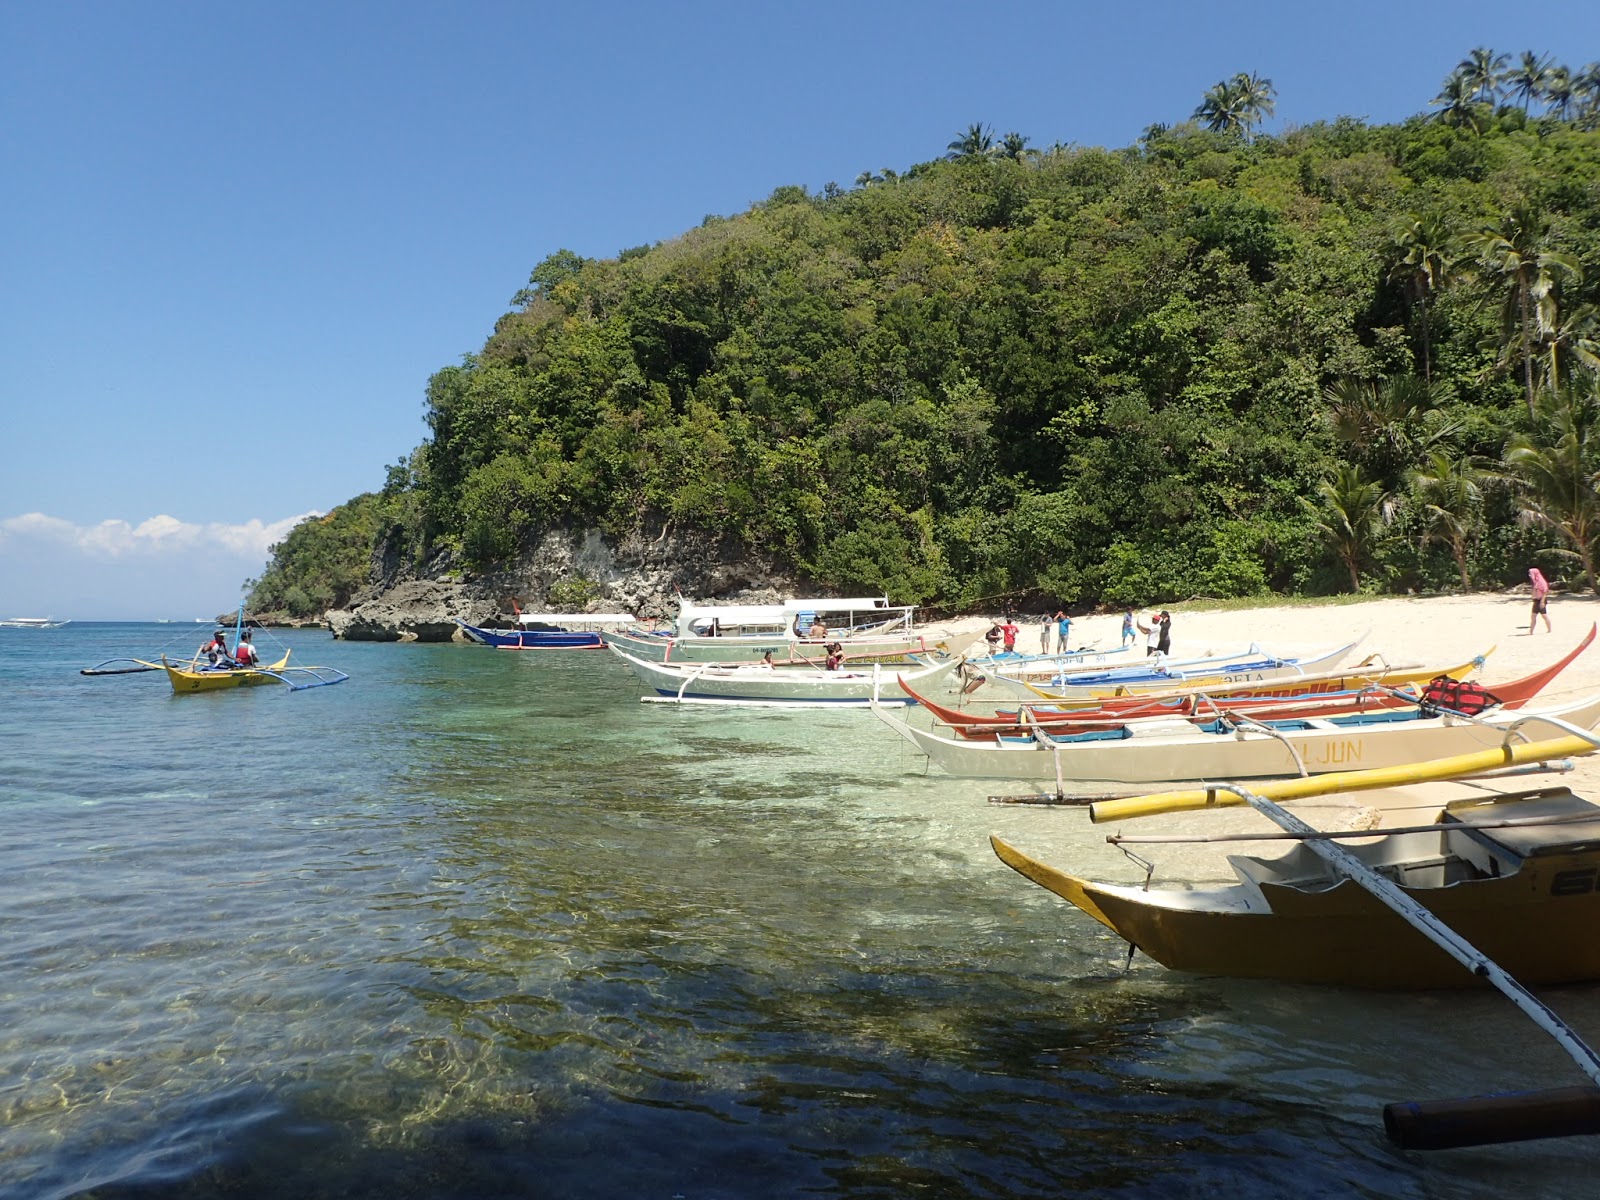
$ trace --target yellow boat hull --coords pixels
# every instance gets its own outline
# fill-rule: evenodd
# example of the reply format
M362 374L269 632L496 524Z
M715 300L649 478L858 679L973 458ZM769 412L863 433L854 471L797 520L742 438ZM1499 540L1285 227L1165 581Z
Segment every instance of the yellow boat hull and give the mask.
M1351 879L1316 892L1266 882L1260 890L1271 906L1270 912L1227 910L1197 902L1189 892L1162 892L1090 882L1058 871L992 836L991 843L1002 862L1081 909L1165 967L1197 973L1351 987L1399 989L1460 988L1484 983ZM1514 875L1444 887L1408 888L1404 890L1519 981L1533 986L1600 980L1600 940L1592 935L1600 916L1600 852L1590 851L1527 859Z
M288 663L288 654L263 670L244 668L221 670L200 670L191 665L174 664L163 657L162 662L175 694L191 694L283 682L280 678L267 672L282 669Z

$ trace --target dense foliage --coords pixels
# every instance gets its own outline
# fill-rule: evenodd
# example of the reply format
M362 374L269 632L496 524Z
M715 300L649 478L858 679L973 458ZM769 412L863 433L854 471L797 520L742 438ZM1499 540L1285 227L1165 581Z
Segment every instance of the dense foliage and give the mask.
M997 598L1120 603L1278 592L1513 583L1534 561L1576 579L1600 530L1585 523L1600 457L1594 372L1600 357L1600 74L1525 63L1532 87L1500 56L1475 50L1426 117L1376 128L1348 118L1270 136L1253 133L1273 94L1270 81L1242 73L1208 93L1194 119L1117 150L1058 145L1041 152L975 124L938 161L862 175L852 189L783 187L744 213L603 261L560 251L539 264L480 352L429 381L426 442L385 489L290 535L258 589L291 609L342 595L380 539L418 559L443 544L474 564L503 559L546 523L572 520L618 534L692 528L726 534L789 566L814 585L957 607ZM1465 71L1486 53L1493 80Z

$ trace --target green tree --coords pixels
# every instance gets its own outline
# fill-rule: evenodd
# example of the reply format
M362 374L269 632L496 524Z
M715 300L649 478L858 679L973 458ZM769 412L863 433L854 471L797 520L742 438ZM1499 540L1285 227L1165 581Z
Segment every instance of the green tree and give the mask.
M1484 130L1488 116L1488 106L1478 98L1476 86L1467 72L1459 68L1445 79L1440 92L1429 104L1440 109L1434 118L1443 124L1481 134Z
M1192 115L1212 131L1236 134L1249 140L1255 127L1274 112L1276 92L1270 80L1255 74L1238 73L1230 79L1219 82L1207 91Z
M1555 327L1544 334L1541 358L1542 363L1540 385L1543 390L1553 391L1573 381L1573 371L1600 372L1600 311L1594 304L1581 304L1558 316Z
M1446 418L1441 411L1442 389L1412 375L1401 375L1374 385L1345 379L1324 389L1325 414L1333 434L1377 474L1379 482L1389 490L1398 486L1406 471L1459 431L1460 424Z
M1558 552L1577 558L1591 592L1597 588L1594 565L1596 537L1600 537L1600 495L1596 491L1596 474L1600 467L1600 382L1592 381L1588 389L1567 388L1543 395L1535 409L1532 432L1515 434L1508 442L1503 461L1517 483L1517 504L1525 522L1554 530L1572 547Z
M1409 472L1408 483L1411 495L1421 509L1425 541L1440 541L1447 545L1456 564L1463 592L1471 590L1468 556L1472 541L1481 524L1482 486L1487 474L1468 457L1454 458L1438 450L1429 455L1426 465Z
M960 135L948 144L946 157L950 159L966 159L986 157L994 150L994 143L992 129L983 123L973 123Z
M1459 277L1458 252L1454 234L1447 222L1438 216L1410 214L1405 227L1395 239L1394 250L1396 256L1388 276L1403 286L1416 311L1421 340L1421 355L1424 381L1432 382L1429 301L1432 296Z
M1478 100L1492 107L1498 100L1509 58L1508 54L1496 54L1492 49L1480 47L1472 49L1467 57L1458 65L1457 70Z
M1501 324L1501 363L1520 357L1529 412L1535 407L1536 348L1558 327L1557 287L1562 277L1581 282L1582 272L1572 257L1542 247L1549 220L1536 209L1523 205L1504 215L1498 225L1482 229L1470 240L1482 266L1499 280L1505 293Z
M1543 99L1550 78L1553 59L1549 56L1540 56L1528 50L1521 53L1519 64L1505 72L1502 79L1509 89L1510 97L1514 100L1520 98L1523 113L1527 114L1532 99Z
M1323 480L1317 488L1318 501L1301 498L1301 503L1348 572L1351 592L1360 592L1361 569L1371 557L1373 543L1382 527L1393 517L1393 501L1380 482L1366 478L1359 466L1340 464L1331 477Z

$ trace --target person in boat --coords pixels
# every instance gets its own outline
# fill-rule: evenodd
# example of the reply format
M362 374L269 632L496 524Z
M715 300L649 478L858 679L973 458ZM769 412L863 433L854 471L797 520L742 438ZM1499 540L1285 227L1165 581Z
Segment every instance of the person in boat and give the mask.
M240 640L234 652L234 657L240 667L253 667L259 665L259 655L252 643L252 632L247 629L241 633Z
M807 635L809 639L818 641L825 640L828 636L828 628L825 622L819 616L813 622L808 631Z
M840 642L829 642L825 647L826 653L824 668L829 671L841 670L844 660L843 648Z
M232 656L226 643L226 631L218 628L210 641L203 645L197 653L197 657L204 656L210 666L232 666Z
M769 649L764 652L758 666L770 670L775 670L775 664L773 660L772 651Z
M1532 591L1532 611L1530 619L1529 636L1534 634L1538 620L1542 617L1547 632L1553 632L1547 611L1549 583L1537 567L1532 567L1528 573Z

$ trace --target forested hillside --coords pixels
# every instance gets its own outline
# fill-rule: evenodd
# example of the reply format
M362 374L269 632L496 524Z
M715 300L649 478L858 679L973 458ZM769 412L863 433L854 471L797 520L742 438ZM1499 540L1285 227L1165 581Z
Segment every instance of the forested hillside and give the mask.
M848 187L781 187L745 212L601 261L562 251L539 263L479 352L428 382L428 438L384 487L292 532L252 593L253 606L311 613L347 599L377 544L416 563L447 547L468 565L510 557L531 532L552 521L655 536L668 527L723 533L789 566L808 586L953 607L1004 597L1020 603L1146 603L1202 596L1507 585L1533 565L1581 585L1600 526L1594 476L1600 465L1600 73L1473 51L1424 115L1387 127L1347 119L1253 137L1273 101L1270 81L1242 75L1213 88L1187 123L1150 127L1134 147L1032 146L973 125L938 160L864 174Z

